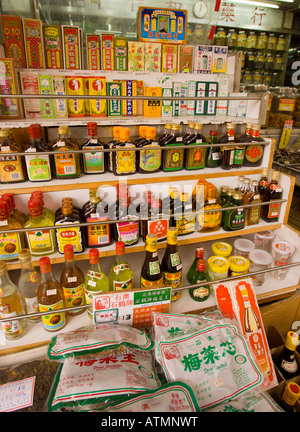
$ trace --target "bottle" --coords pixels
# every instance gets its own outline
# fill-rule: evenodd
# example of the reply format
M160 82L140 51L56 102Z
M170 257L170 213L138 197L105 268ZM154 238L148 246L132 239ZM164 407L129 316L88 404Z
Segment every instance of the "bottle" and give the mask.
M112 145L112 149L119 149L124 148L124 151L117 151L113 152L113 171L115 175L126 175L133 174L137 173L138 161L137 151L128 150L136 147L130 140L130 128L122 128L120 131L120 141Z
M235 146L234 149L233 164L233 168L235 169L239 169L243 166L245 155L245 146Z
M167 240L167 245L162 261L161 266L163 274L163 282L166 287L171 287L172 289L171 301L173 302L179 299L181 295L181 291L176 291L176 288L180 287L182 282L182 262L180 256L178 252L177 237L177 231L175 227L169 227L168 231Z
M246 213L246 217L245 224L246 226L258 224L260 219L261 210L261 206L259 205L258 206L254 206L250 208L247 208ZM260 204L261 203L261 199L260 195L258 191L258 181L256 180L252 180L251 194L250 194L248 202L250 204L256 204L254 203Z
M246 145L245 151L244 166L250 166L248 167L256 166L261 166L264 150L264 146L258 143L265 141L259 136L260 134L260 125L253 125L252 129L251 144L247 146Z
M40 312L47 312L53 311L53 313L42 315L42 322L45 329L46 330L51 332L61 330L66 324L66 312L59 312L59 310L65 308L63 291L61 285L54 277L52 273L50 258L46 256L39 259L39 263L41 272L41 282L38 289L37 295Z
M278 183L280 174L281 173L272 169L271 175L271 179L270 183L265 192L261 201L266 202L281 199L282 197L282 189ZM264 221L269 222L276 222L279 220L281 205L281 203L270 203L262 206L261 216Z
M227 132L220 138L219 142L220 144L227 143L232 145L222 146L220 147L221 167L226 170L232 169L233 165L234 165L235 147L233 144L239 142L239 139L235 136L234 131L234 126L231 122L226 124Z
M185 162L185 169L190 170L202 169L205 168L205 164L207 148L206 147L200 148L201 147L193 148L194 147L186 149ZM194 133L191 133L190 137L187 137L184 142L188 146L193 146L193 144L201 144L201 143L205 144L207 141L203 134L201 133L202 129L202 124L196 123L194 125Z
M101 269L99 261L99 253L98 249L94 248L89 250L89 269L84 281L85 289L85 298L86 304L93 304L93 296L97 295L103 292L109 292L109 280L105 273ZM92 312L92 308L87 310L89 318L93 319Z
M64 300L66 307L71 307L80 306L85 304L84 281L84 274L75 261L74 256L73 246L70 244L65 244L64 247L64 256L65 260L64 267L60 276L60 283L62 287L63 292ZM70 316L77 315L81 314L85 309L79 309L67 312Z
M68 204L72 205L74 214L76 214L79 220L82 216L82 211L80 207L75 205L73 202L73 199L70 197L63 197L62 200L62 206L60 206L55 212L54 222L55 220L57 220L55 219L62 216L62 208L66 206L66 204ZM88 202L89 204L89 201Z
M199 259L203 259L204 255L204 248L202 247L197 247L196 249L195 256L194 260L189 270L187 275L187 279L190 284L197 272L197 263Z
M97 151L94 151L90 153L82 153L83 165L83 172L86 174L100 174L105 172L106 168L106 153ZM97 122L88 122L87 124L88 140L82 145L81 150L97 150L106 148L105 144L99 140L98 136L97 127Z
M6 231L14 229L18 230L23 228L22 224L18 221L10 217L7 202L1 199L0 200L0 260L13 260L18 258L18 253L24 246L24 234L21 232L14 232L7 235Z
M146 237L145 247L146 251L146 254L144 262L142 266L140 282L141 288L150 289L158 287L163 284L163 276L158 256L157 245L157 238L155 234L148 234Z
M113 139L107 143L107 148L111 149L113 146L115 144L120 142L120 132L122 128L123 127L118 126L114 126L113 129ZM113 172L113 160L114 154L113 152L109 152L108 156L107 167L108 172Z
M198 259L197 262L196 272L193 277L190 283L192 285L209 281L209 277L206 271L206 261L203 259ZM203 286L196 288L191 288L189 289L189 293L192 299L199 302L203 302L209 298L210 294L210 285L203 285Z
M225 185L222 185L220 188L220 192L221 204L223 208L223 204L226 202L227 198L227 191L228 193L229 186Z
M179 149L174 148L163 151L163 158L162 167L163 171L178 171L183 169L184 165L184 148ZM183 133L179 124L172 124L170 136L165 139L161 144L163 146L184 146L183 137Z
M18 283L19 289L24 300L26 314L37 313L39 312L38 302L37 297L37 293L40 282L40 275L33 266L29 249L21 249L18 254L21 265L21 271ZM29 323L36 323L41 321L40 315L35 317L30 317L27 319Z
M218 191L214 185L209 185L207 188L206 199L205 197L204 208L205 212L197 214L197 231L202 232L211 232L219 230L221 225L222 217L222 212L214 211L207 211L210 210L214 210L222 208L219 197Z
M165 218L161 215L162 211L162 202L160 199L153 197L147 197L147 213L146 215L147 219L141 221L141 236L145 242L148 234L155 234L158 242L166 240L167 236L167 230L169 226L169 220L167 217Z
M141 147L150 148L149 150L141 150L139 153L139 172L144 173L152 173L156 172L161 171L162 151L157 149L150 149L153 147L158 147L159 145L156 139L156 127L147 127L146 132L145 139L138 142L136 147Z
M29 146L26 147L24 151L29 154L25 156L25 160L27 173L29 181L35 182L36 181L50 181L52 177L52 159L50 159L52 155L34 155L34 153L39 152L52 152L52 147L42 141L42 130L41 125L37 124L32 124L27 128L29 136Z
M53 220L48 217L43 211L43 204L41 200L36 198L33 198L28 201L28 206L30 214L29 219L25 222L24 228L36 228L36 231L31 230L26 232L26 236L27 242L30 252L32 256L39 256L51 254L55 253L57 250L57 246L54 229L43 229L43 227L54 226Z
M126 290L133 289L133 272L130 266L127 261L125 253L125 243L122 241L117 241L116 244L116 254L115 261L113 265L110 270L109 277L109 283L110 291L121 291Z
M0 129L0 151L1 155L0 164L0 183L4 184L24 182L27 178L26 168L24 158L23 156L11 156L8 154L12 152L16 153L23 152L22 146L15 141L10 138L8 129Z
M195 226L196 218L194 214L192 205L192 201L188 193L180 193L180 201L179 206L174 208L174 213L175 217L174 219L176 223L177 235L181 236L193 233L195 230Z
M195 122L188 122L187 132L186 133L183 137L183 141L186 143L187 141L192 139L196 137L195 126Z
M55 178L58 179L72 179L79 178L81 173L80 157L80 153L73 153L68 151L73 150L80 150L79 143L69 136L69 126L59 126L58 131L59 138L52 148L54 152Z
M242 134L239 138L240 142L243 143L250 142L252 138L252 124L250 123L246 123L246 129L244 134Z
M240 192L242 193L242 204L248 204L249 197L251 193L251 188L250 184L251 182L250 178L244 178L243 185L243 186Z
M207 147L205 166L209 168L215 168L220 166L221 164L220 151L220 147ZM217 144L217 131L215 130L211 130L210 133L209 143L212 144Z
M234 190L235 188L235 191L241 191L243 190L245 177L243 176L239 176L238 179L237 185L236 183Z
M269 185L268 175L269 173L269 168L262 168L261 179L260 177L258 188L259 193L261 197L262 200L267 188Z
M0 285L1 289L0 306L0 319L11 318L20 315L24 315L24 308L21 295L18 288L11 280L9 276L7 266L4 261L0 261ZM26 319L23 318L10 321L1 321L1 327L6 339L9 340L15 340L20 338L26 334L27 330L27 324Z
M158 144L161 145L167 140L171 137L172 133L171 134L172 124L170 123L166 123L164 127L164 132L162 136L158 139Z
M223 229L226 231L234 231L242 229L245 227L246 211L245 209L241 207L242 199L242 193L240 192L234 192L233 195L233 202L231 206L233 206L237 207L236 209L232 210L224 210Z
M23 226L26 220L26 216L23 212L19 211L16 207L14 198L14 194L10 192L6 192L8 193L2 194L1 199L4 199L5 202L8 199L10 202L10 206L12 213L13 216L15 216L14 220L15 219L19 220L22 225Z
M300 388L298 384L294 382L290 382L286 384L281 400L277 403L283 408L285 412L295 412L295 406L300 397Z
M67 224L72 224L72 227L59 228L55 229L58 249L59 254L64 254L64 245L70 243L73 247L74 253L77 254L83 252L85 249L85 241L83 229L82 227L76 227L76 224L79 224L81 221L77 214L73 210L73 206L68 203L62 206L62 216L56 215L55 226L59 226Z
M177 188L173 187L169 187L168 190L168 196L162 199L162 213L167 216L174 215L175 211L175 207L176 208L181 205L180 204L180 194ZM171 226L176 226L176 222L174 218L171 218L170 223Z
M284 347L278 355L274 357L274 363L278 369L285 380L289 380L300 374L299 373L299 368L297 362L295 358L295 351L299 342L299 337L296 332L288 331L286 337Z
M138 242L139 238L139 223L137 215L130 215L129 213L130 200L129 193L127 187L120 187L118 191L118 197L116 205L116 211L114 216L110 216L110 219L120 220L124 220L124 222L119 222L114 224L114 235L115 241L124 241L125 245L128 246L132 245Z

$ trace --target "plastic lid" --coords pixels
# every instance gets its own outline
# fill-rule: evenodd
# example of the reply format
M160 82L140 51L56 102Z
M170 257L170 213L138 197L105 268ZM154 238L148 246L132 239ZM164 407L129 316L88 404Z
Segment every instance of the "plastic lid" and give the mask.
M249 259L256 264L264 265L268 265L271 264L272 258L271 254L264 250L259 249L255 249L249 252Z
M261 239L267 239L271 240L275 238L275 236L274 232L267 230L265 231L259 232L255 234L255 237Z
M272 248L276 253L284 255L290 255L295 252L295 247L291 244L287 242L283 241L277 241L272 244Z
M95 122L88 122L87 125L88 135L93 135L93 136L97 135L97 123Z
M42 129L40 124L32 124L27 128L28 130L29 137L34 139L37 138L41 138L42 134Z
M48 257L41 257L39 260L40 269L42 273L49 273L51 270L51 265L50 258Z
M289 350L294 351L296 350L299 340L299 336L296 332L290 331L287 334L285 342L285 345Z
M95 264L98 263L99 259L99 253L98 249L94 248L89 250L89 260L91 264Z
M287 405L293 406L298 400L300 396L300 388L298 384L294 382L290 382L286 385L282 398Z
M224 273L228 271L230 263L228 259L224 257L220 256L211 256L208 260L208 264L211 270L216 273Z
M239 238L234 241L234 247L239 250L243 252L249 252L255 248L255 247L254 243L250 240L243 238Z
M234 272L240 273L249 271L248 270L250 265L250 261L246 258L241 256L235 255L236 256L232 256L229 258L230 262L230 269Z
M214 242L212 245L212 250L213 254L218 256L227 257L231 254L232 248L232 246L228 243L218 241L220 242Z
M211 130L210 133L211 136L217 136L217 131L215 130Z
M205 271L206 269L206 261L203 259L198 259L197 262L197 270L200 271Z
M125 253L125 243L122 241L117 241L116 244L116 254L119 255L124 255Z

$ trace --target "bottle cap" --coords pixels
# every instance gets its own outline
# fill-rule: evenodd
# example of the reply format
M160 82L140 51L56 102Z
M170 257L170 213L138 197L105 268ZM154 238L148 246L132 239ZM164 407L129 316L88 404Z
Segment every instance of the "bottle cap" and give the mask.
M254 186L258 186L258 181L256 180L252 180L252 185Z
M157 236L154 234L148 234L146 237L146 241L145 248L147 251L152 252L152 253L157 251Z
M277 180L277 181L279 180L280 172L275 170L272 170L271 175L271 179L273 180Z
M119 139L120 137L120 130L123 128L120 126L114 126L113 129L113 135L114 139Z
M167 243L171 245L176 245L177 243L177 229L174 227L169 227L167 230Z
M240 192L234 192L233 194L233 198L236 200L241 200L242 198L242 193Z
M285 342L285 346L290 350L294 352L297 347L299 341L299 337L297 333L292 331L289 331L287 334Z
M204 257L204 248L202 247L197 247L196 250L196 258L201 259Z
M262 173L262 176L264 176L268 177L269 169L270 168L265 167L264 168L263 167L261 171L262 171L261 175Z
M60 126L59 126L58 130L58 134L61 135L67 135L69 132L69 126L67 125L62 125Z
M197 130L202 130L203 129L203 125L200 123L195 123L194 129L195 128Z
M98 249L94 248L89 250L89 258L90 264L97 264L99 260L99 253Z
M146 137L148 140L152 140L154 141L156 137L156 127L148 127L146 133Z
M243 181L245 182L243 183L250 184L251 180L252 179L246 178L245 177Z
M69 244L65 244L63 250L64 248L64 255L66 260L70 260L74 259L74 252L73 245Z
M229 268L230 263L228 259L224 257L220 256L212 256L208 258L208 265L212 272L220 274L221 273L227 273Z
M62 213L65 217L66 216L72 213L73 211L73 206L71 204L67 203L62 205Z
M206 261L203 259L198 259L197 262L197 270L200 271L205 271L206 269Z
M28 202L28 207L31 215L38 216L42 214L43 210L43 204L41 200L36 198L30 198Z
M48 257L41 257L39 260L40 269L43 274L51 272L51 265L50 258Z
M27 128L28 130L29 137L32 139L36 139L41 138L42 134L42 129L40 124L32 124Z
M230 187L226 185L222 185L220 188L221 192L227 192L229 188Z
M180 124L172 124L171 126L171 130L180 130L181 127Z
M188 122L188 127L190 128L194 128L195 124L194 122Z
M210 133L211 136L217 136L217 131L215 130L211 130Z
M9 192L4 194L3 193L2 198L7 197L9 197L10 201L10 205L13 210L15 208L15 204L14 197L13 193Z
M144 125L140 125L139 128L139 137L142 138L146 138L148 126Z
M88 122L87 125L88 135L96 136L97 134L97 123L95 122Z
M240 256L236 255L229 257L230 264L230 268L232 272L237 273L246 273L248 270L250 266L250 262L247 258Z
M171 123L166 123L165 125L165 129L171 129L172 125Z
M31 257L30 250L25 248L20 250L19 249L18 255L19 261L24 263L29 262L31 261Z
M116 255L124 255L125 253L125 243L122 241L117 241L116 244Z
M299 385L294 382L290 382L286 385L282 398L283 400L287 405L294 406L299 399L300 395L300 389Z
M11 204L11 200L9 196L5 196L5 194L2 195L2 200L4 200L7 204L9 214L11 213L13 209Z
M218 256L222 256L228 258L230 255L232 250L232 246L228 243L219 241L220 242L214 242L212 245L212 251L214 255Z
M7 202L1 199L0 202L0 220L4 220L8 219L9 215L8 206L7 207Z

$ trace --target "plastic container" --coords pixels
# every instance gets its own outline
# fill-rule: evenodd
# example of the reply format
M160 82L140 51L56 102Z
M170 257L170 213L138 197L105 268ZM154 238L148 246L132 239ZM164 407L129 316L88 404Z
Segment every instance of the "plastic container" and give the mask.
M248 259L250 251L252 251L255 247L254 243L250 240L243 238L237 238L234 242L233 251L233 255L237 255L242 256Z
M260 249L253 249L249 254L250 267L249 269L250 273L268 269L272 261L272 257L270 253L264 250ZM251 276L253 283L254 286L261 286L264 282L266 278L267 273L262 273L257 275Z
M219 242L214 242L212 245L212 251L215 256L219 256L227 258L229 257L232 251L232 247L229 243L218 241Z
M287 242L283 241L275 241L272 245L272 249L273 265L279 268L278 270L271 272L271 275L274 279L281 280L285 279L287 269L284 268L284 266L290 263L296 248L291 244Z
M212 280L219 280L224 279L228 277L228 272L230 263L228 259L224 257L220 256L211 256L208 260L208 273Z
M242 256L236 255L234 255L229 258L230 267L229 265L229 274L228 272L229 277L232 276L236 276L246 274L248 273L250 265L250 261L246 258Z
M256 249L260 249L270 253L273 241L274 241L275 237L275 236L274 232L267 230L268 231L264 231L256 233L255 232L254 239L254 244Z

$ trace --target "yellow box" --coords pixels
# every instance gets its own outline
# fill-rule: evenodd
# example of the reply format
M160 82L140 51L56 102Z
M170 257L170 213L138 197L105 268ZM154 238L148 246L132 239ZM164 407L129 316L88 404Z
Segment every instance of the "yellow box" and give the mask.
M106 95L106 78L103 76L92 76L94 77L89 77L89 94L92 95ZM107 114L107 104L105 99L91 99L90 102L90 115L92 116L99 117L106 116Z
M122 101L122 115L126 116L130 116L137 115L137 100L135 99L128 99ZM137 81L135 80L123 80L122 83L122 96L136 96L137 94Z
M161 117L161 101L159 100L144 100L144 116L147 117ZM155 97L155 96L160 97L162 96L162 88L160 87L144 87L144 96L148 96Z

